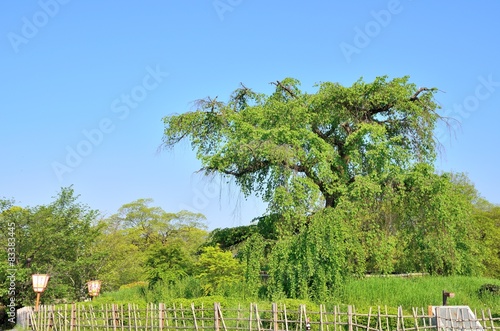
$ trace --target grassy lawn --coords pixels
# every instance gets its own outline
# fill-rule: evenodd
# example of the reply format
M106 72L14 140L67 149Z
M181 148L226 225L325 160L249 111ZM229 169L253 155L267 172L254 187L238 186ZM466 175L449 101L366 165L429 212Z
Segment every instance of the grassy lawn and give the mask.
M455 293L455 297L448 299L448 305L469 305L473 310L490 309L494 315L500 316L500 293L483 295L479 295L479 290L483 284L491 284L500 285L500 279L496 279L477 277L454 276L450 277L421 276L419 277L371 277L360 279L354 279L347 282L341 287L334 290L328 302L323 302L327 307L352 305L361 310L379 306L383 307L387 306L389 310L395 310L400 306L409 311L414 307L427 309L428 305L442 305L442 290ZM96 299L93 303L123 303L132 302L140 304L147 304L143 286L139 286L124 288L119 291L104 293ZM206 303L213 302L220 302L224 305L231 305L246 304L250 302L257 302L266 303L261 300L253 300L246 298L238 298L207 297L196 299L179 299L179 302L196 302L200 300ZM301 302L315 306L319 304L301 300L285 300L288 301ZM169 301L164 301L168 305Z

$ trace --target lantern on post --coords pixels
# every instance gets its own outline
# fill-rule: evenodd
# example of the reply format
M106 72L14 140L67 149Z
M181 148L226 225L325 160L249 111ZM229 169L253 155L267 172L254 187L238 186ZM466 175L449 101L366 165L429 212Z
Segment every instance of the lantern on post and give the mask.
M33 289L36 294L37 294L35 307L35 311L38 311L38 309L40 298L41 293L46 289L48 281L50 277L49 275L45 274L33 274L32 277Z
M451 292L448 292L443 290L442 293L443 306L446 306L447 304L447 299L450 298L451 298L455 297L455 293Z
M87 282L89 295L93 298L99 295L101 287L101 281L99 280L92 280L92 281Z

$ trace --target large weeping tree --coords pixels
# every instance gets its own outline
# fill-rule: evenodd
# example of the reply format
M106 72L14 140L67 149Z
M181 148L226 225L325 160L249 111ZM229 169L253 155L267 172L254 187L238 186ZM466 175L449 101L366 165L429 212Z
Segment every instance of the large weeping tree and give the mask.
M269 204L271 211L297 218L304 217L324 208L335 208L353 183L362 177L378 178L382 181L393 173L404 171L416 162L431 163L435 157L435 144L433 132L438 116L436 112L438 107L434 100L435 88L418 87L408 81L408 77L396 78L379 77L369 84L360 79L348 88L337 83L327 82L318 84L316 92L311 94L300 90L298 81L290 78L274 82L274 92L268 95L255 92L243 85L234 91L227 102L220 101L217 97L199 100L194 111L164 117L165 128L163 142L164 148L171 148L184 139L189 140L207 174L216 173L233 178L245 194L256 194Z

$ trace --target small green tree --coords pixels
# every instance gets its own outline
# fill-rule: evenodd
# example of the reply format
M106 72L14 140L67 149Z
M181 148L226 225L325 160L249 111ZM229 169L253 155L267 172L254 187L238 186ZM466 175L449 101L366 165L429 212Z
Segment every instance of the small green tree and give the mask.
M486 201L482 200L475 205L474 216L477 221L479 232L479 239L484 250L482 261L484 268L484 275L492 277L498 277L500 274L500 206L492 204Z
M200 280L205 294L210 295L220 294L224 292L224 287L228 287L242 281L242 277L243 273L242 266L238 260L234 258L231 252L221 250L219 246L211 247L211 246L202 248L202 252L196 264L197 270L196 275Z
M98 264L98 256L92 254L93 243L101 230L96 225L98 212L79 202L72 187L62 188L53 202L47 205L21 208L12 204L2 204L3 210L0 210L0 224L4 229L12 228L12 235L2 231L0 235L0 245L7 247L8 238L15 238L15 264L8 267L16 270L16 297L18 305L32 305L35 295L31 288L31 273L47 273L51 276L49 285L43 297L46 301L65 300L78 300L87 297L86 282L95 276L94 270ZM2 257L2 262L8 261Z
M398 223L398 227L402 234L399 245L403 250L403 256L399 261L398 270L404 272L428 272L433 274L448 275L458 274L465 275L476 275L481 273L481 255L482 250L479 238L479 229L473 215L473 209L474 203L477 199L477 192L464 176L445 173L441 175L435 174L432 166L419 164L404 179L402 191L403 197L401 201Z

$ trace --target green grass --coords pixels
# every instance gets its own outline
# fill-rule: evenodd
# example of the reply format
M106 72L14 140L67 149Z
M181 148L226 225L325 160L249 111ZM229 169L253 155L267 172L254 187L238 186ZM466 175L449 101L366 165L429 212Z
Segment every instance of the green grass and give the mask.
M500 280L487 278L458 276L446 277L425 276L421 277L373 277L348 281L343 287L338 289L330 303L335 304L350 304L360 307L386 306L391 307L402 306L405 310L414 307L425 308L430 305L442 305L442 290L455 293L455 298L448 298L448 305L466 305L474 309L489 309L500 314L500 295L479 295L479 290L482 285L487 283L500 285Z
M392 277L374 277L351 280L335 290L328 302L321 302L330 307L337 305L354 305L358 310L378 306L383 307L387 306L390 311L400 306L409 311L414 307L427 309L428 305L442 305L442 290L455 293L455 298L448 298L448 305L469 305L473 310L490 309L493 314L500 316L500 295L479 295L479 289L484 284L493 284L500 285L500 279L456 276L448 277L422 276L424 277L406 277L402 278ZM125 287L115 292L104 293L95 300L94 304L109 303L128 303L132 302L141 305L145 305L149 296L144 294L145 285L140 285L129 287ZM195 302L199 301L207 303L219 302L224 306L237 306L239 302L244 305L249 302L240 298L222 297L208 297L193 299L176 299L175 302ZM161 300L167 305L174 301L171 299Z

